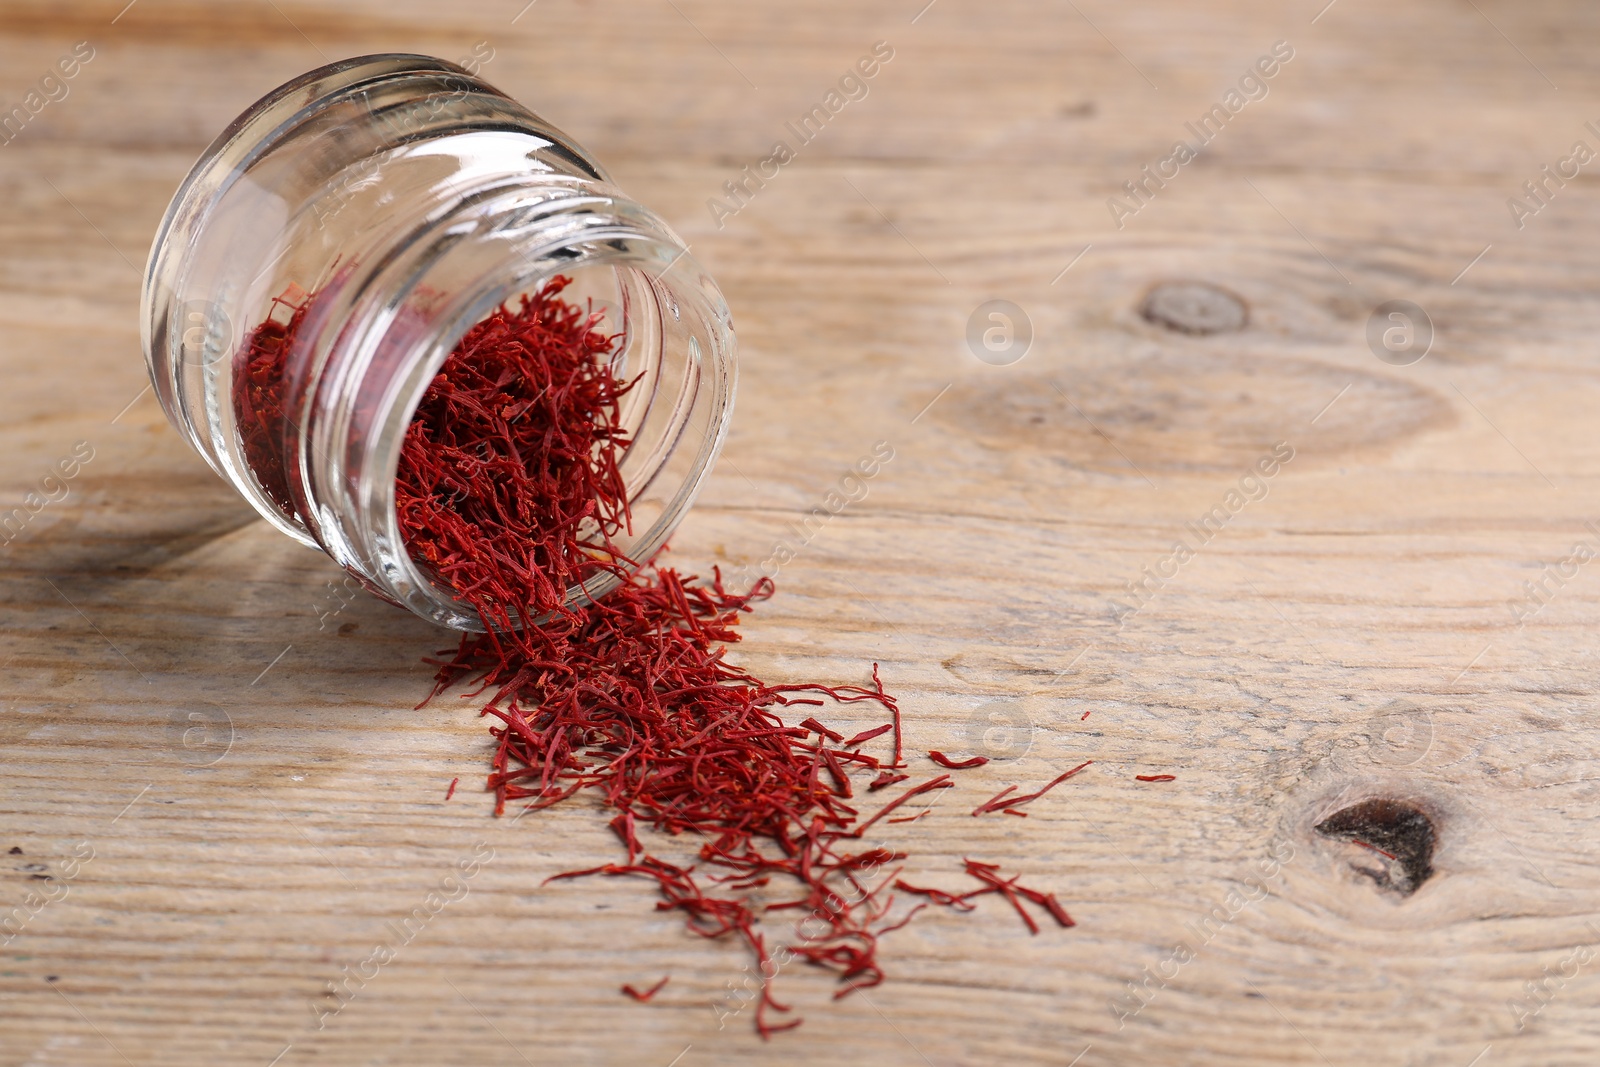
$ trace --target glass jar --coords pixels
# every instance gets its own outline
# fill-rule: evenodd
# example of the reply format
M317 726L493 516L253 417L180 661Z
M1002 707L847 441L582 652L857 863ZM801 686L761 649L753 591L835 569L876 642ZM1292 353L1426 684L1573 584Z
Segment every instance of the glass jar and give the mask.
M142 343L154 387L167 416L211 466L276 527L303 543L320 548L377 595L447 627L481 632L479 614L413 564L400 535L394 494L402 437L427 387L463 333L503 304L559 275L573 279L562 297L606 314L603 330L620 335L611 358L619 378L640 380L626 395L621 416L632 442L620 462L634 523L611 540L630 559L653 557L683 518L713 465L730 421L736 374L732 319L718 288L665 223L614 187L601 167L566 135L459 66L431 57L385 54L347 60L310 72L272 92L241 115L206 151L175 195L153 244L142 295ZM282 382L281 440L247 441L234 402L249 337L263 321L309 299ZM566 591L572 606L602 597L621 579L606 572Z

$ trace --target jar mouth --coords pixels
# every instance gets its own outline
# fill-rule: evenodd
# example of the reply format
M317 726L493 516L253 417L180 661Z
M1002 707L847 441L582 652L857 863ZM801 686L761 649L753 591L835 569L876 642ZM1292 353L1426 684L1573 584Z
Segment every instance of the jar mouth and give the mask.
M611 275L621 296L622 342L611 360L620 380L638 379L622 405L622 424L630 443L618 454L630 515L629 526L605 539L632 570L656 557L696 500L725 441L736 376L712 308L698 308L700 328L688 335L676 367L672 351L675 328L698 301L664 276L668 270L698 271L669 244L640 242L629 253L561 272L564 277L603 272ZM398 446L383 461L386 498L379 503L387 528L382 543L401 546L388 585L409 608L456 628L480 633L488 628L475 610L421 567L405 547L397 510ZM484 314L467 313L441 333L422 365L432 371L393 413L402 436L434 375L465 332L486 315L555 276L551 275L483 294L472 304L485 306ZM567 607L581 608L604 597L626 579L613 568L601 568L566 591Z
M572 181L531 191L516 184L463 193L454 210L440 213L349 296L330 321L330 354L314 410L349 413L347 419L308 425L306 481L323 508L312 532L330 555L364 574L381 594L440 624L477 633L488 628L476 610L414 559L406 545L398 516L396 488L404 436L431 383L467 331L500 308L560 276L570 280L562 299L605 315L598 329L619 339L609 358L618 379L637 381L624 396L619 415L629 442L618 457L632 524L605 539L619 559L640 566L656 555L692 505L724 444L735 385L732 332L726 305L710 279L660 220L601 183ZM625 579L603 566L567 591L567 606L580 607L599 599Z

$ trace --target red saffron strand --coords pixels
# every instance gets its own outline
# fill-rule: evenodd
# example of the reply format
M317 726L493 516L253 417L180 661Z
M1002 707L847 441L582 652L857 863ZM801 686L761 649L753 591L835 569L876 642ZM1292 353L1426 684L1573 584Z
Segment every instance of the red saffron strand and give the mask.
M448 801L452 798L460 779L457 777L452 779L446 792L445 800Z
M862 732L842 742L845 747L852 747L882 735L893 729L893 724L889 723Z
M1008 878L1001 876L999 865L968 859L964 860L965 872L980 883L981 888L963 893L956 893L936 888L916 886L897 880L894 887L904 892L926 896L931 903L962 911L971 911L976 906L971 902L974 898L990 894L1002 895L1018 914L1032 935L1039 932L1038 924L1021 904L1025 900L1043 908L1061 928L1077 925L1054 895L1021 885L1019 876Z
M670 980L670 975L663 978L646 990L642 991L629 984L625 984L620 987L620 991L638 1002L649 1002Z
M1136 781L1147 782L1166 782L1176 780L1176 776L1169 774L1160 774L1156 775L1135 775Z
M883 807L879 812L852 831L848 836L859 838L869 827L907 801L923 793L936 789L953 787L955 783L949 779L949 775L943 775L913 787Z
M1016 790L1017 785L1010 785L976 808L971 814L975 817L1003 806L999 802L1009 794Z
M966 911L972 911L977 906L972 904L962 897L937 888L915 886L897 879L894 884L894 888L910 893L926 896L935 904L949 906L957 910Z
M1001 798L1006 796L1010 789L1004 791L974 810L974 816L1005 808L1014 808L1031 802L1048 793L1051 789L1082 771L1094 762L1089 760L1056 777L1039 790L1033 793L1008 798L1001 802Z
M799 725L837 744L843 741L843 736L825 726L812 716L801 721Z
M886 701L886 705L891 715L891 724L893 728L893 759L890 766L897 768L904 766L903 750L902 722L898 704L891 698ZM879 665L875 661L872 674L875 687L879 694L884 694L879 676Z
M931 760L940 766L949 769L967 769L981 766L989 762L988 758L980 755L959 761L953 760L940 751L931 750L927 753Z
M1391 860L1398 860L1394 854L1377 847L1359 839L1352 839L1352 843L1368 849L1386 857Z

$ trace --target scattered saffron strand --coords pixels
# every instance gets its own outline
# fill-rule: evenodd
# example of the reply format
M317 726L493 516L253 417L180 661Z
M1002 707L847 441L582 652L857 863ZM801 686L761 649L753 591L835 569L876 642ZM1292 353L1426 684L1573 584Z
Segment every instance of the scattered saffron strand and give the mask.
M1019 885L1020 876L1003 880L999 875L998 865L966 859L965 863L968 874L986 884L989 888L966 894L969 898L987 892L998 892L1005 896L1022 917L1032 934L1038 934L1038 928L1016 898L1021 897L1045 908L1060 926L1069 927L1075 924L1053 895Z
M936 789L953 787L955 783L946 775L942 775L913 787L883 807L878 813L857 827L848 836L859 838L868 828L907 801L923 793Z
M974 817L997 809L1002 806L999 802L1009 794L1016 790L1017 786L1010 785L982 804L971 813Z
M894 887L904 892L926 896L931 903L961 911L973 911L973 898L989 894L999 894L1006 898L1032 935L1040 932L1037 923L1021 903L1025 900L1041 907L1063 928L1077 925L1054 895L1020 885L1020 876L1003 878L998 865L965 859L965 873L980 882L982 888L964 893L956 893L936 888L915 886L897 879Z
M1166 782L1176 780L1176 776L1169 774L1160 774L1156 775L1135 775L1136 781L1147 782Z
M453 778L447 790L445 800L448 801L451 799L460 779L458 778Z
M664 977L648 989L641 991L630 984L625 984L620 987L620 991L638 1002L647 1002L670 981L670 975Z
M931 813L931 809L928 809L911 816L892 818L885 821L889 824L907 823L917 821L925 817Z
M940 889L927 887L918 887L897 879L894 884L894 888L909 893L927 896L933 903L950 907L962 911L972 911L977 907L961 896Z
M852 747L882 735L893 729L893 723L888 723L875 728L864 731L842 742L845 747Z
M1397 860L1397 857L1393 854L1359 839L1352 839L1353 843L1380 854L1392 860Z
M989 762L989 758L979 755L962 761L953 760L940 751L930 750L928 754L929 758L938 765L947 769L965 769L979 767Z
M1058 776L1036 792L1012 799L1007 803L1007 807L1016 807L1034 800L1044 795L1061 783L1074 776L1092 764L1093 760L1086 760L1081 764L1069 770Z
M891 714L891 724L893 728L893 761L890 766L896 768L904 767L902 724L899 708L897 703L890 701L887 706ZM873 666L873 679L878 692L882 692L881 682L879 678L879 665L875 662Z
M1080 718L1080 722L1086 720L1089 716L1091 712L1086 710Z
M1014 808L1031 802L1046 794L1056 786L1080 772L1092 764L1093 760L1088 760L1053 779L1042 788L1036 792L1015 797L1006 797L1015 786L1009 787L974 810L972 814L976 816L1005 808Z

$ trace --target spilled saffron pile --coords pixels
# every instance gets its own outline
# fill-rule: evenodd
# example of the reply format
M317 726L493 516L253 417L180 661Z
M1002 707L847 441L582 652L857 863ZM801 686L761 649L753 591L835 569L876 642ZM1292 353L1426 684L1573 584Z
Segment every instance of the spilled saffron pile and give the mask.
M719 571L705 581L625 556L612 541L630 522L620 459L629 445L620 404L636 383L618 378L609 357L616 347L599 314L561 299L568 280L557 278L469 330L427 391L404 440L396 486L398 517L413 560L487 620L489 632L467 635L439 667L429 701L462 682L475 684L496 743L488 784L501 814L509 803L540 810L585 791L603 800L626 858L550 879L603 875L644 878L656 885L659 909L683 912L688 929L707 938L738 937L752 953L762 978L753 1021L763 1037L801 1023L772 992L781 964L792 958L835 972L840 996L880 983L879 940L929 904L968 912L979 895L1002 896L1035 934L1037 913L1065 927L1073 921L1053 895L1020 885L991 864L968 859L964 870L977 887L961 892L912 885L899 878L904 853L864 840L871 827L923 817L903 810L910 801L956 785L948 773L925 779L862 814L862 799L908 780L899 711L872 666L872 685L768 684L724 659L742 614L774 593L770 578L743 592L727 590ZM270 445L284 418L273 388L307 301L288 299L288 322L259 326L242 351L236 409L252 463L251 433ZM790 725L779 712L789 706L826 707L828 703L873 705L888 721L847 738L812 716ZM643 827L700 841L695 864L674 864L652 855L639 834ZM598 603L569 606L567 590L609 572L622 582ZM996 797L971 814L1015 810L1082 769L1080 765L1032 795ZM769 943L769 913L787 919L793 936ZM282 469L265 462L255 470L271 496ZM985 763L928 754L939 765L957 771ZM644 991L624 985L626 995L647 1002L666 979Z

